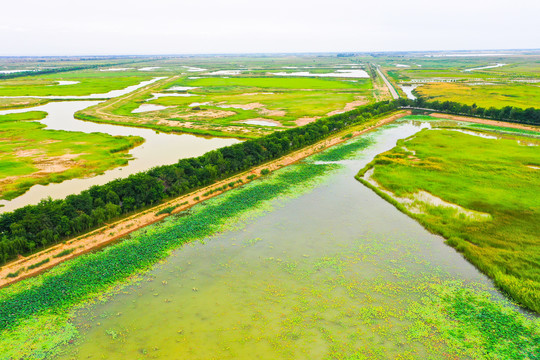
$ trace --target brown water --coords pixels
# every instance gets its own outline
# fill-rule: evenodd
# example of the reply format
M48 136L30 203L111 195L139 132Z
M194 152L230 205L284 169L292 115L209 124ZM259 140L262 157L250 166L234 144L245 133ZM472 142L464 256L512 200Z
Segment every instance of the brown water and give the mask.
M63 102L53 102L40 106L22 109L0 111L0 115L3 114L32 111L44 111L48 113L47 117L39 122L47 125L46 129L82 132L86 133L99 132L117 136L140 136L146 141L128 152L134 157L127 165L106 171L102 174L93 177L73 179L47 185L35 185L24 194L10 201L0 199L0 213L10 211L29 204L37 204L40 200L49 196L55 199L62 198L89 188L94 185L101 185L118 178L123 178L135 173L147 170L156 166L172 164L183 158L199 156L209 151L240 142L236 139L214 138L202 137L186 134L172 134L157 132L155 130L116 125L89 122L75 119L73 115L78 111L99 103L99 101L67 101Z
M407 122L388 126L371 135L374 143L350 160L338 161L343 166L296 198L277 198L273 203L273 209L256 218L241 223L236 229L182 247L139 279L118 291L107 301L91 305L79 311L73 321L81 333L81 339L66 347L64 359L365 359L395 359L456 358L447 355L447 349L436 339L421 341L411 339L409 331L413 321L407 316L410 307L430 291L430 285L453 279L496 292L488 280L451 248L445 245L442 238L432 234L354 179L354 175L377 154L393 147L398 139L412 135L427 124ZM357 352L366 357L348 357ZM317 162L318 166L326 166L327 162Z

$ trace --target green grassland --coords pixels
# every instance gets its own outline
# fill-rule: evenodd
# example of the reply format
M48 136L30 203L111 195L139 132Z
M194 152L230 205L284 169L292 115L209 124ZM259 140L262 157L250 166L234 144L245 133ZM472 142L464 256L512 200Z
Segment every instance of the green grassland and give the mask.
M23 108L32 107L36 106L43 105L50 101L46 99L32 98L0 98L0 110L8 109Z
M371 88L366 80L361 79L358 83L354 82L330 79L313 78L303 77L277 77L240 77L220 78L214 77L210 78L192 79L182 79L171 85L172 86L181 85L190 86L209 87L208 91L216 91L221 92L228 89L233 88L232 90L242 91L253 89L293 89L324 90L347 89L351 90L366 89Z
M301 294L291 293L301 305L293 307L293 315L282 315L282 328L276 330L276 345L294 347L297 343L284 333L317 321L307 307L317 314L343 310L342 303L326 297L329 288L348 294L359 307L347 308L347 315L339 319L340 330L350 337L329 333L330 350L324 359L341 359L390 358L384 344L378 343L368 348L355 347L355 339L375 333L391 343L422 344L436 355L444 348L444 358L501 359L533 358L538 349L539 328L538 323L488 295L485 291L454 282L441 281L441 276L402 276L391 281L375 278L360 282L350 277L354 264L373 261L373 256L393 253L384 243L377 246L362 241L358 249L339 248L337 256L320 258L302 257L300 262L285 258L265 258L265 266L277 273L287 269L295 283L309 282ZM249 221L271 210L281 202L308 192L340 167L335 164L317 165L307 162L282 169L269 176L199 204L191 209L135 232L131 236L100 251L89 253L64 263L39 276L22 281L0 290L0 352L7 358L52 358L80 336L72 320L79 309L95 302L104 302L111 296L124 291L124 287L146 279L141 275L156 263L170 255L170 251L190 242L206 238L216 233L241 228ZM360 137L357 144L345 144L343 149L333 148L318 158L338 160L346 158L369 143ZM407 310L396 309L390 304L379 306L369 299L378 295L393 296L398 304L406 300ZM390 328L395 322L410 324L397 334ZM418 359L419 353L409 353L409 347L398 358ZM411 292L418 296L417 300L409 301ZM360 294L370 294L365 304ZM380 263L382 268L395 266Z
M142 72L130 72L121 74L113 72L104 72L96 70L85 70L62 73L34 76L4 80L0 80L0 96L83 96L93 94L107 93L112 90L118 90L151 79L153 75ZM61 80L74 81L79 81L79 83L70 85L57 85L56 81L63 81Z
M269 110L278 110L285 111L287 115L281 116L277 116L265 115L269 118L280 121L293 121L303 116L323 116L332 111L338 109L342 109L346 104L355 100L356 93L338 92L308 91L310 92L291 92L268 94L244 95L220 95L210 96L208 100L202 97L202 101L224 102L226 104L236 104L245 105L251 103L261 103Z
M39 111L27 112L0 116L0 136L3 140L0 144L0 199L11 199L20 195L36 184L47 184L53 182L60 182L64 180L98 174L108 169L125 165L130 157L126 152L131 148L142 142L142 138L134 137L117 137L99 133L83 133L52 130L44 130L45 125L32 120L42 120L47 114Z
M368 169L374 168L372 178L383 188L400 197L407 197L422 190L451 203L473 211L491 215L489 220L470 219L457 214L454 210L439 206L427 206L421 213L414 213L382 192L378 192L402 210L418 220L429 230L441 234L447 239L447 243L463 253L465 257L494 280L497 285L522 304L540 313L540 244L537 237L540 232L540 202L538 196L540 192L540 163L539 140L510 135L494 140L448 130L424 130L411 138L399 141L397 148L377 156L375 160L359 173L359 180Z
M296 126L295 120L305 117L322 117L333 111L343 111L348 104L358 105L372 101L371 79L361 79L351 81L332 79L275 77L210 77L198 79L190 79L184 76L177 79L170 77L133 94L98 105L78 113L79 118L92 121L101 121L153 128L164 131L176 131L212 135L242 137L247 138L260 136L284 127ZM196 88L188 91L191 96L168 96L152 99L152 93L165 93L175 86L188 86ZM166 105L167 109L141 113L131 113L142 104ZM276 121L277 127L245 124L241 122L250 119L263 119ZM193 102L201 104L194 110Z
M518 107L524 109L531 107L540 108L540 88L538 85L518 84L475 85L471 85L458 83L431 83L416 88L416 93L427 100L450 101L472 105L476 103L479 107L487 108L492 107L501 108L507 106Z
M378 61L385 69L391 81L398 85L403 84L417 83L421 85L415 89L415 94L427 100L454 101L471 105L475 103L479 106L487 108L492 107L501 108L507 106L519 107L523 109L540 106L540 88L538 84L540 69L540 56L536 54L522 55L481 57L433 58L412 57L398 58L389 57ZM500 67L485 69L478 69L495 64L505 64ZM408 67L396 67L397 63L410 66ZM472 71L465 70L476 69Z
M162 68L152 71L156 73L168 71L182 71L187 72L186 66L208 69L209 71L227 69L244 69L246 74L259 74L268 70L277 71L275 70L284 71L289 70L298 71L308 70L315 71L319 68L333 68L346 64L357 65L366 61L366 58L357 56L345 58L339 58L331 54L314 56L302 54L303 55L262 56L237 56L215 57L194 57L159 59L138 63L138 67L147 66L159 66ZM197 76L197 72L188 72L190 75ZM288 69L283 67L296 67L299 69ZM302 67L311 67L308 69L302 69Z
M324 116L331 112L349 110L363 103L372 102L379 90L373 89L371 79L355 79L292 77L272 76L272 72L308 71L315 74L350 68L347 64L365 68L360 57L341 58L334 55L322 56L292 56L254 57L247 56L184 58L154 58L131 60L116 60L117 66L102 59L89 62L103 64L103 68L81 70L0 80L0 96L81 96L102 93L136 84L157 76L162 76L171 79L177 77L174 82L163 81L164 86L150 86L147 92L138 92L77 113L78 118L92 121L152 128L160 131L193 133L203 135L248 138L258 137L286 127L298 126L295 121L300 118L314 118ZM193 86L198 88L189 92L197 96L183 98L174 96L151 100L153 92L159 92L178 85ZM140 113L131 112L146 103L167 106L167 109ZM51 67L79 65L87 64L78 58L67 62L43 60ZM242 69L240 76L210 75L213 71ZM274 126L242 123L251 119L274 121ZM24 68L39 67L44 65L37 62L26 62ZM24 106L21 101L6 102L6 107ZM200 110L193 111L190 103L204 103ZM56 85L56 81L80 81L71 85ZM123 68L123 71L101 71L110 68ZM12 63L3 64L0 59L0 66L14 68ZM114 101L114 105L103 111L98 111ZM201 71L190 71L190 67L202 69ZM144 67L153 69L149 71L140 71ZM260 104L254 108L250 104Z

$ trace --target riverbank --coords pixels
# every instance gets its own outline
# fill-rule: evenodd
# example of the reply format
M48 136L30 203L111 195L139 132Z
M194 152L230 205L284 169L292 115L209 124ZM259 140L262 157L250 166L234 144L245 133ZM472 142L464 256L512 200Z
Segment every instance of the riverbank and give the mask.
M60 102L51 102L45 105L18 111L13 110L5 112L0 112L5 117L15 116L15 113L32 112L40 111L48 114L46 118L39 121L38 126L45 125L42 134L49 134L60 133L71 139L75 147L66 146L67 150L73 148L72 153L94 153L99 151L95 149L83 150L76 150L81 147L80 142L87 142L92 138L109 138L114 139L128 137L134 137L144 139L144 144L131 148L127 154L129 161L125 164L100 171L98 175L90 177L75 177L61 182L51 182L47 185L35 185L31 187L23 194L11 200L0 200L0 213L10 212L25 206L38 204L42 199L49 196L53 199L61 199L73 194L79 193L95 185L101 185L111 181L144 171L156 166L175 164L180 159L198 156L221 147L231 145L239 142L239 140L230 138L209 138L185 134L169 134L147 129L124 126L118 124L112 125L82 121L75 119L72 114L91 105L96 105L98 101L62 101ZM58 148L62 143L58 142L47 143L51 139L43 138L35 142L24 143L24 147L40 146L34 150L41 152L48 147ZM108 163L114 158L107 153ZM13 153L6 150L6 155Z
M278 170L266 177L208 200L191 209L139 230L101 250L85 254L40 275L0 290L0 352L7 358L36 358L67 359L95 357L130 359L141 357L207 359L212 356L224 359L251 359L254 353L266 359L318 358L322 359L375 358L426 358L523 359L537 353L538 327L496 291L489 280L449 246L355 180L354 175L377 155L393 148L398 140L408 137L429 126L429 122L408 117L316 154L306 160Z
M76 178L87 178L99 175L108 170L125 166L132 157L129 153L132 149L142 144L145 139L137 136L112 136L108 134L75 132L47 129L45 124L39 122L49 115L42 111L29 111L25 112L0 115L0 136L3 140L0 149L0 199L9 201L20 196L37 184L46 185Z
M432 113L428 115L430 116L440 118L466 122L476 123L486 125L496 126L531 131L540 132L540 127L529 125L492 120L464 116L460 116L441 113Z
M536 147L540 144L538 140L516 135L491 133L482 128L480 133L450 129L425 130L410 138L400 141L393 150L380 154L357 175L357 179L408 216L416 220L428 230L445 238L447 243L458 251L481 271L491 278L498 287L524 306L540 313L540 281L533 265L538 262L538 245L537 236L539 229L536 219L540 210L536 196L539 191L539 176L535 166L540 165L540 159Z
M174 199L98 229L88 234L83 235L8 264L0 268L0 288L29 277L34 276L65 261L106 245L136 230L161 220L170 215L166 213L155 216L157 212L173 207L172 213L183 211L196 204L252 180L252 175L261 176L263 170L273 171L292 164L311 155L360 135L410 114L408 111L400 111L389 116L373 120L367 123L350 128L306 148L299 150L274 161L262 165L191 193ZM226 185L226 189L216 190ZM37 264L42 264L33 268L28 268ZM229 186L232 182L234 186Z

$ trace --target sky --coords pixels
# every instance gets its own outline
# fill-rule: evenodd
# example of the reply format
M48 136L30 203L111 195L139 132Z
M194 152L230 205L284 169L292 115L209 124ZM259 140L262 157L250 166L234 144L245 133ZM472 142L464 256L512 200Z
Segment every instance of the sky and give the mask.
M426 0L236 0L128 0L18 0L4 2L0 6L0 56L100 55L196 54L243 53L345 52L513 49L540 49L540 0L454 0L450 1Z

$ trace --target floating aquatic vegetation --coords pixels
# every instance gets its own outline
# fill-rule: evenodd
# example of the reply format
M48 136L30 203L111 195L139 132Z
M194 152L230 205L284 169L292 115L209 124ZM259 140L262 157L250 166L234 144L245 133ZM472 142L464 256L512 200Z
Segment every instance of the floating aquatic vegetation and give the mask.
M0 352L17 341L13 334L24 333L27 324L24 320L32 317L39 319L44 313L53 312L63 314L71 308L87 300L100 301L106 299L106 290L118 284L122 281L143 271L167 256L171 250L187 242L204 238L215 233L238 227L245 222L270 210L276 205L274 199L298 196L314 187L321 178L330 174L338 166L330 165L322 167L309 164L298 164L297 166L285 168L261 182L253 182L237 190L230 191L222 196L211 199L191 209L191 216L173 216L155 225L136 231L127 239L104 250L79 257L57 267L42 276L26 280L4 290L0 294ZM25 351L45 352L43 342L35 341ZM54 347L47 347L46 351L50 356L54 351ZM67 316L60 321L66 326Z

